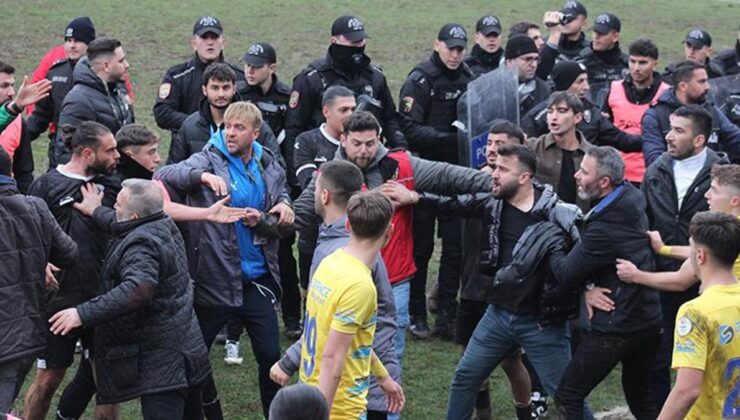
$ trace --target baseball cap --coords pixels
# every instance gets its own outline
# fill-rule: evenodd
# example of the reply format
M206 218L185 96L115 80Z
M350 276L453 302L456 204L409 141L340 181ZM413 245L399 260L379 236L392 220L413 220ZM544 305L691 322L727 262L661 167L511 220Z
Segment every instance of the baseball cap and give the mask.
M685 39L684 38L684 43L688 43L695 48L701 48L705 46L710 47L712 43L712 39L708 32L701 29L693 29L689 31Z
M268 63L271 64L276 62L276 53L273 47L264 42L259 42L250 46L241 60L254 67L261 67Z
M490 35L491 33L495 33L496 35L500 35L502 31L500 21L496 16L489 15L481 18L477 21L476 27L476 31L486 36Z
M560 11L568 20L573 20L579 15L587 16L587 11L584 5L578 1L573 0L569 0L564 3Z
M219 36L223 34L223 29L219 20L212 16L204 16L196 20L193 31L193 35L202 36L207 33L211 32Z
M439 31L437 39L444 42L448 48L466 48L467 44L467 33L464 27L455 23L450 23L443 26Z
M347 15L341 16L335 20L332 26L331 33L332 36L337 36L341 35L348 39L349 41L354 42L369 38L364 28L364 25L360 19L354 16Z
M615 15L610 13L602 13L596 17L592 30L597 33L604 34L608 33L612 31L621 32L621 22L619 18Z

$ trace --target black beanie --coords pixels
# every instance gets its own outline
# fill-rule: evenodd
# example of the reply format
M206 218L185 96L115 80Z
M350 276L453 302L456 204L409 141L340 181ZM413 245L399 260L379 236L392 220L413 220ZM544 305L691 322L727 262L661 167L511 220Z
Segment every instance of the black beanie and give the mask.
M554 83L554 91L566 91L580 75L587 72L586 65L572 61L560 61L554 66L550 76Z
M66 26L64 34L64 38L73 38L86 44L90 44L96 37L96 32L93 23L89 17L84 16L72 19Z
M511 59L516 58L522 55L532 53L538 53L538 51L534 41L529 36L521 34L517 34L508 39L505 49L505 59Z

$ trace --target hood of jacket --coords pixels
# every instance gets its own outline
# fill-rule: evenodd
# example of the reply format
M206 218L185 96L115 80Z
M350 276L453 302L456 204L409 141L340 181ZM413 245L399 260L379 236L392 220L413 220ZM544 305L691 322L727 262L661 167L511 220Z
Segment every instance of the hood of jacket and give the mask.
M74 83L77 84L82 84L90 87L103 93L107 96L109 96L111 91L108 84L98 77L93 70L87 57L82 57L75 66L73 73Z

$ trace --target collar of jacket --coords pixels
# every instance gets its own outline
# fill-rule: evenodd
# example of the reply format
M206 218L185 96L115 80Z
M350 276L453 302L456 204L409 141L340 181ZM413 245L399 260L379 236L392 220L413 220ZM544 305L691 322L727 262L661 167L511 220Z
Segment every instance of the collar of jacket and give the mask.
M198 69L202 71L204 71L207 66L212 63L204 63L200 58L197 53L198 52L194 52L191 61L192 65ZM219 55L219 57L215 60L212 62L224 62L224 57L223 50Z
M609 194L599 200L597 204L588 212L584 218L584 221L588 220L589 218L598 214L602 212L618 198L622 195L627 187L625 186L628 181L624 181L615 187Z
M4 175L0 175L0 195L11 195L20 193L18 192L16 180L10 177Z
M138 227L147 223L162 219L169 217L162 211L153 214L146 217L126 221L114 223L113 227L113 231L120 237L127 235Z
M586 140L582 132L576 129L576 136L579 143L578 150L585 154L587 150L590 145ZM549 148L553 146L557 147L555 139L552 133L548 133L545 138L545 148Z
M201 118L205 123L205 124L210 130L212 134L219 130L223 129L223 122L221 126L216 126L211 111L207 98L201 100L199 112ZM234 102L233 98L231 103Z
M611 49L603 51L597 51L593 49L593 42L591 45L591 49L595 57L602 61L610 64L614 64L618 63L622 60L623 56L620 46L618 41Z
M154 173L150 171L142 166L137 162L133 159L124 153L122 153L119 162L117 166L118 172L124 178L122 179L137 178L151 180Z

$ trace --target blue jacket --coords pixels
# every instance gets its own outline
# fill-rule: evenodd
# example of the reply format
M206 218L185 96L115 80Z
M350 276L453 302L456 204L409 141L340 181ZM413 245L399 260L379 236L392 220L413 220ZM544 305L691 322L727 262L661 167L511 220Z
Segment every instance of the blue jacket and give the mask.
M195 304L206 306L225 306L238 307L242 305L242 295L243 281L240 252L235 225L203 222L190 223L187 244L189 270L195 282ZM186 160L176 164L163 167L154 174L154 178L160 180L186 198L186 204L195 207L208 207L218 200L214 192L200 181L204 171L223 177L228 186L232 184L228 164L227 157L212 144L208 144L202 151L194 154ZM266 194L264 208L268 210L281 201L291 204L284 170L273 153L264 148L260 161ZM280 283L279 266L277 258L279 238L272 230L266 229L260 224L252 229L255 236L255 242L260 243L268 265L271 284L264 284L280 294Z
M670 88L662 93L656 104L648 109L643 116L642 125L643 152L645 161L645 166L649 167L667 149L665 137L670 130L669 115L683 105L678 100L675 94L675 88ZM740 129L736 126L710 102L705 102L700 105L709 111L713 118L712 127L712 135L708 141L709 146L714 148L718 142L722 150L734 154L740 153Z

